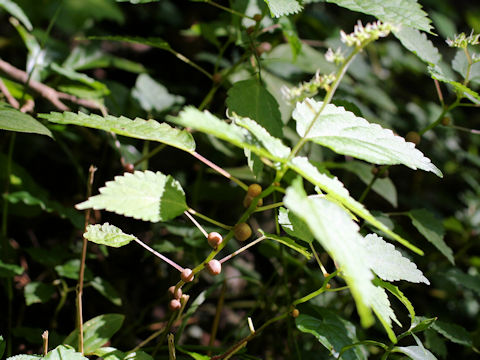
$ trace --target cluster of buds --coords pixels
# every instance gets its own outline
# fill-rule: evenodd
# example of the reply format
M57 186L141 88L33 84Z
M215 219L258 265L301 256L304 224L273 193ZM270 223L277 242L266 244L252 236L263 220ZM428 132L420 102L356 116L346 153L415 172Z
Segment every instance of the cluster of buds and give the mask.
M447 38L446 42L450 47L454 47L466 49L468 45L476 45L480 44L480 34L474 34L472 29L472 31L468 37L464 32L463 34L463 32L455 36L454 40L448 39Z
M305 97L312 97L318 93L319 89L329 90L330 84L334 82L336 78L334 74L324 75L320 75L319 71L317 71L314 77L310 81L301 83L299 86L291 88L284 86L280 89L285 100L290 103L294 104L298 101L302 101Z
M325 54L325 59L329 62L336 63L334 64L339 65L345 62L345 58L340 48L338 48L334 53L333 51L330 47Z
M388 36L389 34L394 28L392 24L379 21L372 23L368 23L367 25L363 26L360 20L354 28L354 32L350 34L346 34L343 30L340 33L341 37L341 41L348 46L362 47L373 41L377 40L379 38Z

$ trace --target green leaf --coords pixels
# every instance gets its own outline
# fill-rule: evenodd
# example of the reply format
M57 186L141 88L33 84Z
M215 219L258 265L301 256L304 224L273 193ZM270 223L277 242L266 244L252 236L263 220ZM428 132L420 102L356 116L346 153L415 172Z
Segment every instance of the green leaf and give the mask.
M468 72L468 67L469 63L464 50L462 49L458 49L456 54L452 62L452 67L455 71L461 75L464 80L468 75L468 81L477 84L480 82L480 62L473 63L470 68Z
M277 17L297 13L302 10L302 6L298 2L297 0L265 0L270 10L272 16Z
M283 34L290 45L293 57L293 62L295 62L302 48L302 43L299 38L297 32L293 23L290 18L284 16L279 19L278 23L280 24Z
M184 353L196 360L209 360L212 358L209 356L203 355L185 350L178 346L176 346L176 349L183 353Z
M306 157L296 157L288 164L290 168L296 172L328 194L328 196L337 201L351 211L364 219L374 226L405 246L419 254L423 255L422 251L411 244L406 240L394 233L386 226L375 218L365 207L350 196L348 190L344 188L343 184L336 178L330 178L326 175L319 172L317 168L310 163Z
M3 356L4 351L6 347L6 342L3 337L3 336L0 335L0 358L4 357Z
M92 354L97 356L103 359L104 360L123 360L125 356L125 353L113 347L101 347L92 352Z
M27 306L31 305L35 303L43 303L49 300L55 292L55 288L53 285L47 284L40 282L30 282L25 286L24 291L25 301Z
M279 210L278 218L278 222L287 233L292 236L309 243L313 242L313 236L306 223L293 213L285 208L281 207Z
M411 262L408 258L404 257L393 245L384 241L383 238L375 234L369 234L361 239L361 245L367 250L369 257L367 261L371 269L382 279L388 281L395 281L404 280L416 283L422 282L428 285L429 281L417 267L415 263Z
M236 124L245 128L250 131L251 134L257 138L257 139L263 146L266 149L274 156L279 158L286 159L290 155L291 149L283 144L281 140L272 136L268 133L266 129L261 126L255 121L244 117L240 118L235 116L233 118Z
M282 129L283 125L278 103L275 99L262 85L257 79L251 79L237 82L228 90L226 102L230 113L234 113L240 116L253 119L275 137L283 137Z
M434 353L444 359L446 358L447 354L447 348L445 342L445 340L438 335L434 330L433 330L428 329L424 331L425 341L425 346Z
M451 268L445 273L446 278L456 284L474 291L480 296L480 275L470 275L465 273L457 268Z
M52 134L49 129L29 115L22 112L3 102L0 102L0 129L11 131L21 132L26 133L32 133L49 136L49 137L53 138Z
M80 268L80 259L71 259L61 265L54 266L55 271L57 272L59 276L75 280L78 280ZM92 272L87 268L85 268L85 280L88 281L93 278Z
M137 351L133 352L129 352L123 359L124 360L153 360L153 357L145 352L143 351Z
M372 294L376 293L376 288L371 282L373 276L367 263L368 255L360 245L361 237L358 232L359 228L339 205L318 196L308 198L298 177L287 190L284 199L285 206L306 223L317 240L341 268L343 276L351 291L359 313L362 325L369 326L375 322L370 310L373 302Z
M355 326L350 322L340 317L331 310L315 307L319 318L301 313L295 320L296 325L299 330L305 333L309 333L315 336L322 345L329 350L336 359L342 348L352 344L358 342ZM342 359L347 360L362 360L367 358L360 347L355 347L346 351L342 355Z
M101 91L103 94L108 95L109 91L106 85L92 78L87 75L68 68L63 67L55 63L51 63L50 66L51 70L60 75L61 75L70 80L77 81L90 87L97 90Z
M88 240L93 242L99 244L105 245L113 247L120 247L128 244L133 240L138 239L133 235L125 234L122 230L115 226L108 223L103 223L105 224L88 225L86 231L83 236Z
M437 319L437 318L416 317L407 333L409 334L412 333L420 332L425 331L425 330L430 328L432 325Z
M115 41L132 43L141 44L169 51L172 49L168 43L164 40L160 38L147 37L147 38L140 37L118 36L91 36L87 38L90 40L96 40Z
M412 223L423 236L430 242L454 265L454 260L453 253L452 249L445 243L444 238L444 230L442 222L436 218L432 213L425 209L417 209L409 211L408 215L411 219Z
M207 111L200 111L192 106L187 106L181 111L177 117L167 116L167 120L176 124L206 133L228 142L242 149L248 149L255 154L283 163L285 159L275 156L265 149L259 146L258 141L252 137L251 133L245 129L233 123L229 123L216 117L216 116ZM270 142L268 133L264 130L259 136L266 141ZM245 127L248 121L243 121ZM252 122L248 124L252 129Z
M398 320L391 306L387 295L385 290L381 287L374 286L374 290L371 294L371 303L372 309L377 316L386 331L389 338L392 343L396 343L397 339L392 329L392 321L394 321L397 325L402 326L402 325Z
M39 355L33 355L23 354L19 354L21 355L12 356L7 358L6 360L36 360L43 359L43 357Z
M156 81L146 74L140 74L137 78L135 86L132 90L132 95L139 103L143 110L148 112L155 111L159 112L166 111L174 105L184 103L184 97L170 94L166 87Z
M466 329L459 325L438 320L433 323L432 328L440 334L449 340L455 343L463 345L463 346L472 347L473 343L472 338L470 334Z
M292 116L297 122L297 131L299 135L319 144L330 148L339 154L348 155L377 164L402 164L414 169L420 169L432 172L442 178L442 172L411 143L405 141L402 137L395 135L391 130L382 128L379 124L372 124L341 107L330 104L326 105L321 114L316 116L324 104L311 99L307 99L297 105ZM313 126L309 127L313 120Z
M373 282L375 286L379 286L385 289L395 296L396 298L402 302L407 309L410 315L411 321L412 325L415 319L415 312L413 306L406 296L402 293L398 287L393 285L393 284L386 282L378 278L375 278Z
M88 127L113 132L120 135L146 140L161 142L188 152L195 151L195 143L190 133L173 128L165 123L160 123L154 120L145 120L138 118L132 120L122 116L116 117L108 115L105 117L93 114L88 115L80 112L77 114L70 112L59 113L53 112L49 114L39 114L39 117L44 118L51 122L62 124L70 124Z
M275 234L270 234L263 232L260 228L258 231L267 239L273 240L282 244L298 252L304 256L308 259L312 258L312 254L304 247L299 245L293 240L287 237L274 235Z
M182 213L188 208L185 201L185 194L179 182L174 179L169 175L167 176L159 172L155 172L147 171L136 171L133 173L126 173L122 176L116 176L113 181L107 181L106 186L99 189L100 194L91 197L86 201L76 205L76 208L80 210L91 208L98 210L103 209L122 215L152 222L166 221L174 218Z
M47 360L88 360L88 358L84 357L82 353L78 352L77 352L72 348L68 347L64 345L61 345L48 352L46 356L42 359Z
M29 31L33 31L33 27L30 21L24 12L14 1L8 0L0 0L0 7L4 8L5 12L6 11L19 20Z
M104 344L109 341L114 334L120 329L124 320L124 315L118 314L105 314L96 317L84 323L84 353L88 355L92 354ZM72 332L64 341L64 343L75 347L78 345L78 329Z
M1 260L0 261L0 278L12 278L16 275L22 275L24 271L23 267L19 266L20 265L10 264L6 263Z
M437 358L428 350L423 347L419 346L410 346L406 347L394 347L392 351L393 352L397 352L402 353L408 356L410 359L415 360L436 360Z
M378 0L326 0L327 2L334 3L338 5L352 10L375 16L380 20L384 22L388 22L399 25L403 25L425 31L430 32L432 28L431 21L428 17L427 13L423 11L421 5L415 0L392 0L388 1Z
M104 279L99 277L95 277L90 283L90 285L102 295L110 301L115 305L117 306L121 306L122 304L122 300L115 289L109 282Z
M401 29L393 31L394 35L399 39L403 46L413 53L418 56L421 60L430 65L438 64L441 60L441 56L438 50L427 37L425 33L422 33L416 29L409 27L402 27Z
M443 69L439 66L428 66L428 70L432 78L445 83L452 85L456 92L458 92L466 97L471 101L476 104L480 104L480 94L469 88L463 84L456 81L448 76Z

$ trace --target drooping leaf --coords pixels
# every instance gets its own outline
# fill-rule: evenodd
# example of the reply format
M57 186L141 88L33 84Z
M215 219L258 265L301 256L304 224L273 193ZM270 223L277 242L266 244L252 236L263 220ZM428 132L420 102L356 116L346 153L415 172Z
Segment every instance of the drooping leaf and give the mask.
M351 10L356 11L375 16L381 21L388 22L399 25L403 25L428 32L432 30L431 21L428 17L427 13L423 11L421 5L415 0L392 0L388 1L378 0L325 0L328 2L333 3Z
M86 201L76 205L77 209L82 210L89 208L98 210L102 209L126 216L147 221L156 222L169 220L174 218L184 212L187 208L184 191L179 183L169 175L167 176L159 172L155 172L148 171L135 171L135 173L126 173L122 176L116 176L114 181L108 181L105 187L99 189L100 194L91 197Z
M168 43L164 40L160 38L146 37L148 38L140 37L118 36L91 36L87 38L90 40L96 40L115 41L132 43L141 44L169 51L172 49Z
M469 289L475 291L480 296L480 275L473 275L467 274L457 268L450 268L445 274L446 278L451 281L455 284Z
M292 212L282 207L281 207L279 211L278 218L279 223L285 231L290 235L297 238L309 243L313 242L313 236L306 223Z
M285 159L275 156L265 149L259 146L258 142L249 131L233 123L230 124L225 121L221 120L214 115L207 111L200 111L192 106L187 106L179 113L177 117L167 116L167 120L176 124L206 133L228 142L242 149L246 148L257 155L265 157L275 161L284 162ZM271 140L267 140L268 133L264 130L260 136L270 144Z
M88 360L82 353L78 352L77 352L72 348L68 346L63 345L59 345L59 346L52 350L48 352L46 356L42 359L47 360Z
M439 63L441 59L441 56L438 50L427 37L425 33L421 33L418 29L403 26L401 29L393 31L394 35L399 39L403 46L413 53L418 56L421 60L430 65L434 65Z
M460 344L464 346L471 347L473 344L472 337L466 329L459 325L438 320L433 323L432 328L440 334L449 340L455 343Z
M86 231L83 235L86 239L95 243L109 246L114 247L120 247L126 245L136 238L134 235L125 234L122 230L115 226L108 223L101 224L103 225L98 224L92 225L88 225Z
M415 311L412 304L411 303L407 297L402 293L398 287L393 285L393 284L386 282L378 278L375 278L373 282L374 284L375 285L383 288L390 292L393 295L404 304L404 305L407 309L410 315L412 325L415 320Z
M180 96L170 94L166 87L152 79L148 74L140 74L137 78L135 86L132 90L132 96L138 101L142 108L144 110L148 112L154 111L161 112L167 110L174 105L179 104L183 104L184 98Z
M90 285L102 295L110 301L115 305L117 306L121 306L122 304L122 300L115 289L109 282L104 279L99 277L95 277L90 283Z
M299 135L319 144L330 148L337 153L348 155L377 164L402 164L414 169L420 169L432 172L442 178L442 172L411 143L405 141L402 137L395 135L391 130L382 128L379 124L372 124L341 107L330 104L326 105L320 115L315 117L324 104L311 99L307 99L297 105L292 116L297 122L297 131ZM313 125L309 128L313 120Z
M6 263L1 260L0 261L0 278L11 278L15 276L15 275L19 275L23 274L24 270L23 267L19 266L20 265Z
M392 329L392 321L394 321L397 325L401 326L401 324L398 320L392 308L386 292L382 287L375 286L374 290L371 294L371 303L372 309L382 324L391 342L396 344L397 340L395 334Z
M48 128L47 128L31 116L20 111L3 102L0 102L0 129L11 131L21 132L26 133L32 133L49 136L49 137L53 138L52 134Z
M269 8L271 13L273 17L278 17L295 13L297 13L302 10L302 7L297 0L265 0Z
M304 333L309 333L315 336L322 345L329 350L336 359L342 348L352 344L358 342L355 326L350 322L342 318L330 310L323 308L315 307L318 317L304 314L300 314L295 320L297 328ZM342 353L342 359L349 360L362 360L367 358L360 347L355 347Z
M6 11L19 20L29 31L33 31L33 27L29 19L24 12L14 1L10 0L0 0L0 7L1 7Z
M408 356L410 359L415 360L437 360L437 358L428 350L423 347L417 346L410 346L406 347L394 347L392 351L393 352L397 352L402 353Z
M111 339L111 338L121 327L124 320L124 315L118 314L105 314L96 317L84 323L83 330L84 328L84 353L88 355L92 354L99 348ZM75 347L78 345L78 329L72 332L64 341L64 343Z
M268 131L272 135L276 137L282 137L282 130L283 124L281 120L281 116L278 104L274 97L262 86L257 79L250 79L237 82L228 90L226 102L230 113L234 113L243 117L247 117L254 120Z
M293 240L289 238L284 236L280 236L266 233L261 230L257 230L267 239L273 240L282 244L298 252L304 256L308 259L312 258L312 254L304 247L299 245Z
M411 244L406 240L396 234L370 214L370 213L365 207L350 196L348 191L339 180L335 178L331 178L326 175L319 172L317 168L310 163L306 157L296 157L288 164L290 168L296 172L328 194L328 196L334 199L351 211L364 219L374 226L405 246L416 252L416 253L423 254L421 250Z
M450 84L454 88L456 92L462 94L475 104L480 104L480 94L461 83L452 78L447 75L443 69L439 66L428 66L428 70L432 78L445 83Z
M194 151L195 147L195 143L190 133L173 128L165 123L160 123L154 120L145 120L138 118L131 120L125 117L115 117L109 115L105 117L93 114L88 115L80 112L76 114L71 112L57 113L59 112L53 112L49 114L39 114L39 117L44 118L52 122L62 124L70 124L94 128L106 131L110 131L120 135L146 140L161 142L188 152Z
M35 303L43 303L49 300L55 292L55 288L53 285L40 282L30 282L25 286L24 291L25 301L27 306L31 305Z
M374 320L370 310L373 301L371 297L375 292L375 287L372 283L373 276L367 263L368 255L360 245L361 237L358 232L359 228L345 211L338 205L319 196L307 197L299 178L287 190L284 200L285 206L307 224L315 238L339 265L355 300L362 324L367 327L372 324Z
M53 62L50 66L51 70L58 74L63 76L68 79L82 83L95 89L101 91L104 95L108 95L109 91L106 85L92 78L87 75L68 68L63 67Z
M411 219L412 223L423 236L430 242L454 265L453 250L445 243L444 238L444 230L442 222L436 218L432 213L425 209L414 209L416 210L411 210L408 214Z
M361 240L362 246L366 249L369 256L368 263L371 268L381 279L389 281L395 281L404 280L416 283L422 282L427 284L430 284L428 280L418 268L415 263L412 262L401 254L392 244L385 242L382 238L375 234L369 234Z

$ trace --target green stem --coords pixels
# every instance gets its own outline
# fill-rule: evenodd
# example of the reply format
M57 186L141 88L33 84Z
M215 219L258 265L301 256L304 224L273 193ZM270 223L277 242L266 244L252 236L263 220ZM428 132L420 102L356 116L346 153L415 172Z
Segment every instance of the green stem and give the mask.
M233 227L222 223L215 220L191 208L190 207L187 211L191 214L200 218L210 223L222 228L226 230L231 230Z
M466 74L463 83L463 85L467 86L468 85L471 69L471 68L473 64L472 60L467 48L463 48L465 54L467 59L468 64L467 65Z
M213 78L212 74L211 74L200 66L182 54L170 48L167 50L169 51L173 54L179 59L189 65L202 73L206 76L211 80L213 79Z
M375 174L374 175L372 179L363 192L360 197L358 201L362 204L368 194L372 188L377 179L391 166L385 166Z
M330 280L337 275L338 270L337 270L325 278L324 282L321 288L299 299L295 300L292 304L294 307L299 304L306 302L326 291L327 291L327 286Z
M261 212L276 208L283 206L285 204L282 202L278 202L264 206L258 207L255 210L255 212Z
M149 159L164 149L167 145L165 144L161 144L153 149L153 150L144 155L132 165L135 167L142 163L144 161Z
M210 0L203 0L207 3L218 8L235 15L255 21L255 19L254 18L247 15L239 12L235 10L229 8L214 2Z
M312 242L309 243L310 247L310 248L321 270L324 277L328 277L329 275L329 274L326 270L321 261L312 243Z
M460 104L461 98L459 95L456 100L450 105L444 108L443 110L436 120L427 126L419 132L420 137L430 130L441 124L443 117L449 112L455 108Z

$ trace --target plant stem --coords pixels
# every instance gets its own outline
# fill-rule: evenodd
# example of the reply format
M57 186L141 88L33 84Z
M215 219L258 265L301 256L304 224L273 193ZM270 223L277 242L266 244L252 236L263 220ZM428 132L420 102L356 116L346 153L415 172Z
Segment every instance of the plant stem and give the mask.
M202 233L206 238L208 238L208 234L204 228L198 223L188 211L184 211L184 213L193 223Z
M169 359L170 360L176 360L175 345L174 335L171 332L167 337L168 341Z
M221 264L229 260L242 252L255 245L261 241L265 239L265 236L262 236L257 239L253 241L232 253L226 256L220 260L219 261Z
M182 54L170 48L170 49L167 50L169 51L177 57L177 58L191 66L202 73L210 79L211 79L212 81L213 77L210 73L194 62L192 61Z
M302 303L306 302L315 297L319 295L327 290L327 286L330 280L337 275L338 270L336 270L336 271L326 277L323 284L321 288L299 299L295 300L292 304L292 306L295 306Z
M282 202L278 202L264 206L258 207L255 210L255 212L262 212L268 210L277 208L282 206L285 204Z
M167 145L165 144L161 144L148 153L144 155L132 165L134 165L135 168L137 166L144 161L149 159L164 149Z
M255 19L254 18L242 13L214 2L210 0L205 0L204 2L230 13L234 15L235 15L255 21Z
M77 324L79 333L78 344L78 351L82 354L84 354L83 322L83 309L82 300L84 280L85 264L86 260L87 248L88 241L84 236L83 238L82 251L77 290L77 297L76 301L77 309ZM88 177L86 197L87 199L91 196L94 174L97 169L92 165L91 165L89 169L89 177ZM90 215L91 209L87 209L85 213L85 217L84 232L86 232L89 224Z
M144 243L138 239L136 238L133 239L133 240L150 252L164 261L173 267L180 272L182 272L184 269L179 265L173 261L161 254Z
M223 283L219 298L217 304L216 311L211 330L211 332L208 346L210 347L207 354L209 356L211 356L211 348L213 347L215 340L217 332L221 314L223 307L226 290L226 282L224 279Z
M215 220L191 208L190 207L187 211L191 214L195 216L197 216L202 219L226 230L231 230L233 227L222 223Z
M318 264L321 270L323 275L325 278L330 275L326 270L321 261L311 241L309 244L311 249Z
M44 331L42 334L43 346L43 355L46 356L48 352L48 339L49 333L48 331Z
M225 170L212 162L201 155L194 151L189 153L199 160L219 173L225 177L233 181L239 185L240 187L246 191L248 190L248 186L240 180L236 178L229 173Z
M390 167L390 165L384 167L376 173L374 175L372 179L369 183L365 189L362 193L358 201L358 202L363 203L363 202L368 194L372 188L377 179Z

